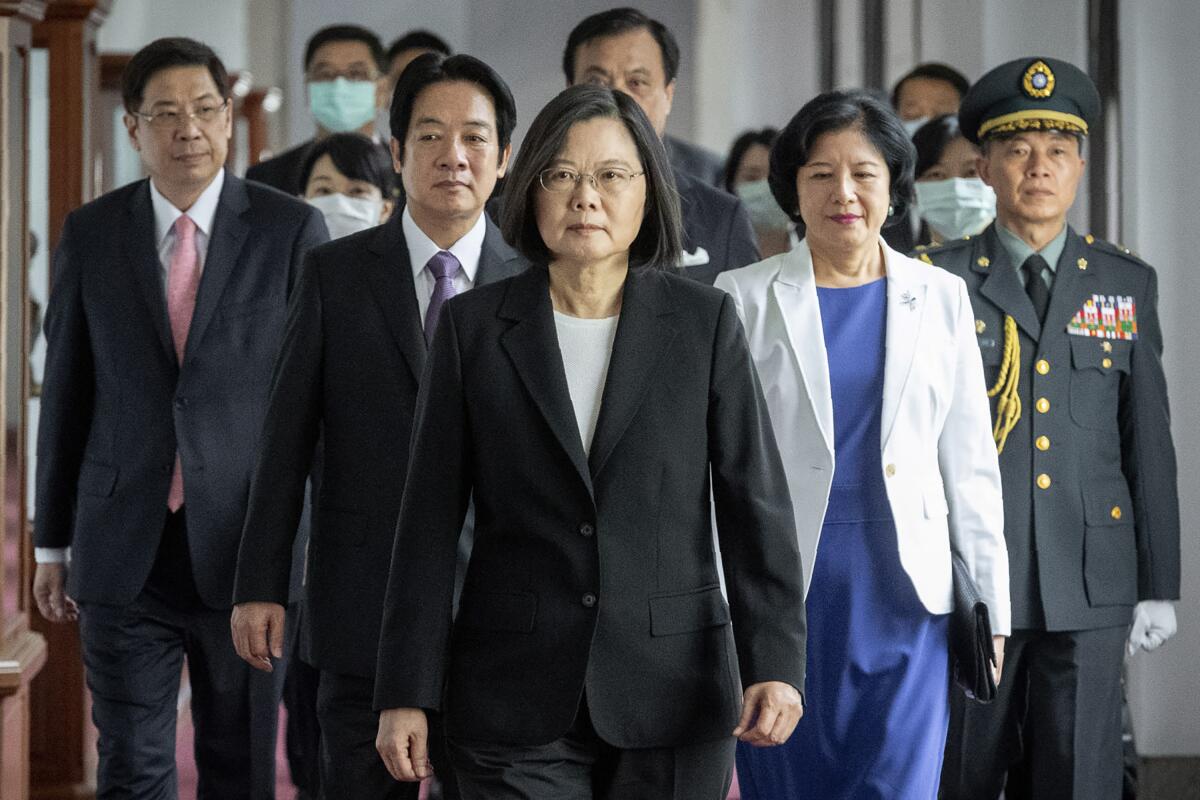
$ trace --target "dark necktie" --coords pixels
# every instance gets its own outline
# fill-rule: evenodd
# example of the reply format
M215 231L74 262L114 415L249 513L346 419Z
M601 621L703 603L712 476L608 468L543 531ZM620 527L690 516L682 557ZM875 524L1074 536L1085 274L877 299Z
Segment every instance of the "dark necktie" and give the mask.
M436 280L424 321L424 330L427 343L431 343L436 329L441 310L445 302L456 295L453 279L462 266L454 255L446 251L438 251L427 264L427 268Z
M1042 273L1048 269L1048 264L1040 254L1035 253L1027 258L1021 268L1025 280L1026 290L1034 308L1040 323L1044 323L1050 297L1050 292Z

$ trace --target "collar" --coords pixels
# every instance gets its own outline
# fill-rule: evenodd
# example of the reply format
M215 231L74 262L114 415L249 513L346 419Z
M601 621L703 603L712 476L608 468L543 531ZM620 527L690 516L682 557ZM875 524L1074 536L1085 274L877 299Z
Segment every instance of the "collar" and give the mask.
M1065 246L1068 227L1064 222L1062 230L1049 242L1040 251L1036 251L1022 239L997 221L995 226L1000 242L1009 256L1014 267L1019 270L1027 258L1037 252L1045 259L1052 273L1056 272L1057 265Z
M474 226L448 249L459 261L463 273L469 281L474 282L486 230L486 214L482 210ZM442 249L425 234L413 219L406 205L402 214L402 224L414 277L419 275L433 256Z
M225 171L223 167L186 212L202 233L206 236L211 236L214 219L224 182ZM156 236L156 244L160 245L171 231L177 219L185 213L177 208L160 192L152 179L150 179L150 191L155 222Z

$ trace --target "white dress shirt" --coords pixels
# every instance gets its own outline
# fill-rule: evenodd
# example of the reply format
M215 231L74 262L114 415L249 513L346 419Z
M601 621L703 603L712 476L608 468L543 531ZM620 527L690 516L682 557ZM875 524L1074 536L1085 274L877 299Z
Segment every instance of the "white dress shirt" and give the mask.
M161 264L162 286L165 299L169 267L177 239L174 226L178 218L186 213L198 227L195 236L199 266L203 270L215 216L225 177L223 167L186 212L178 209L160 192L151 178L149 183L154 219L156 250ZM67 563L70 559L70 548L52 548L34 547L35 563Z
M423 325L435 286L436 279L427 268L427 264L434 255L442 250L416 223L406 206L402 214L402 223L414 279L414 286L420 317ZM474 287L486 227L485 214L481 213L474 226L447 250L459 260L461 268L453 279L455 294L460 294Z

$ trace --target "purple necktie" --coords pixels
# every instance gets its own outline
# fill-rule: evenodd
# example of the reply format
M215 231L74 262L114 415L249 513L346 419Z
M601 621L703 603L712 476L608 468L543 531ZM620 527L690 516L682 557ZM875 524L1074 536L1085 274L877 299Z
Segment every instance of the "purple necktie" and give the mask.
M435 278L435 284L425 318L424 329L427 344L432 342L442 307L446 301L455 296L454 277L461 268L461 264L454 255L446 251L438 251L425 266Z

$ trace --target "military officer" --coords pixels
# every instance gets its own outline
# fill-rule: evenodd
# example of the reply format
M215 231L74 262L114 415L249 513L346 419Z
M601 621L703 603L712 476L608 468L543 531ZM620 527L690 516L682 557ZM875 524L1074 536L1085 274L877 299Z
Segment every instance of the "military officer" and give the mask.
M956 691L943 772L942 798L993 799L1004 789L1007 798L1120 798L1122 782L1120 667L1126 647L1152 649L1174 634L1180 575L1176 465L1170 432L1155 271L1126 249L1075 232L1065 221L1083 172L1082 144L1100 109L1099 95L1088 77L1071 64L1047 57L1012 60L992 70L970 89L960 108L961 131L982 149L978 174L997 192L997 220L981 234L922 251L917 256L961 276L969 286L1000 456L1011 578L1012 624L997 701L987 706L968 702Z

